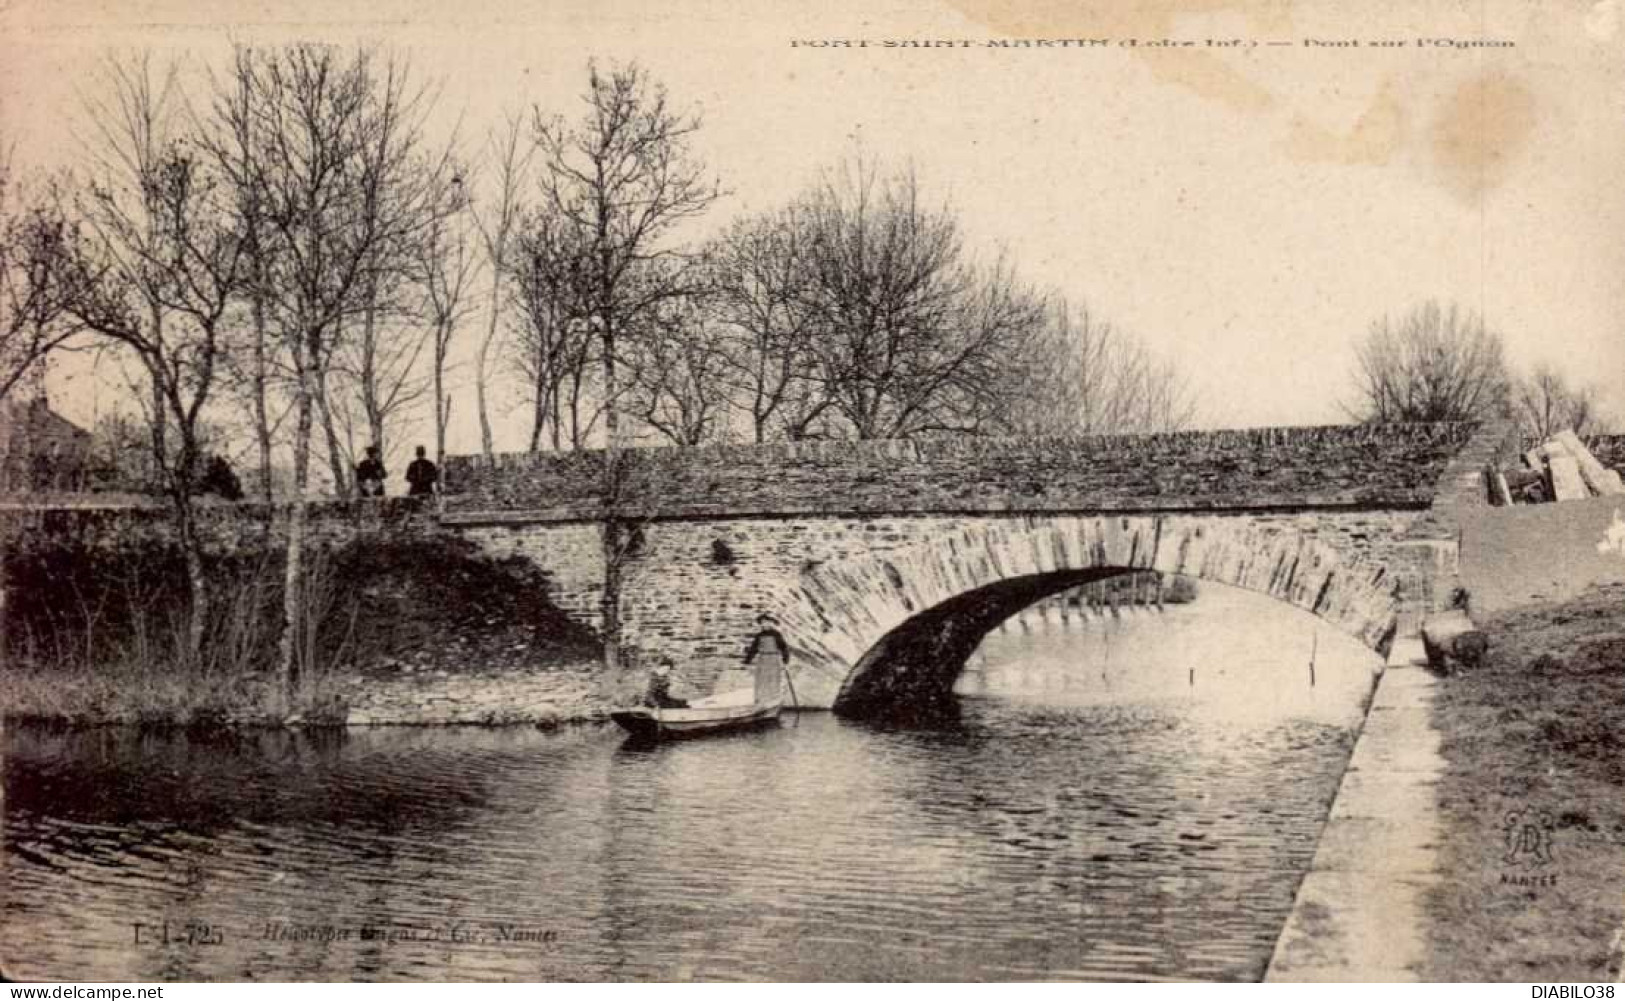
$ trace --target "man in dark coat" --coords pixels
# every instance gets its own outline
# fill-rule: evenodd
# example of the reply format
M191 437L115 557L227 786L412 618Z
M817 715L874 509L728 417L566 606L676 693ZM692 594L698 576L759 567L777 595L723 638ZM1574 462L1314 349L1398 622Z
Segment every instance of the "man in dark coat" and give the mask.
M205 469L198 485L198 492L202 494L213 493L226 500L237 501L243 499L243 493L239 479L225 458L217 454L211 454L205 464Z
M436 464L426 458L425 446L418 446L416 450L416 459L408 466L405 476L409 485L408 496L428 496L435 493L438 480L438 470Z
M380 458L378 445L367 447L366 458L356 467L356 476L360 497L384 497L384 484L388 473Z

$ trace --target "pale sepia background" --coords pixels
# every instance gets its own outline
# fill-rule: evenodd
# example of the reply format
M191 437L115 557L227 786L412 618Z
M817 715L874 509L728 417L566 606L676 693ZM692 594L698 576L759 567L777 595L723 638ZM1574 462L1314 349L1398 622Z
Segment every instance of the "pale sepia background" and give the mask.
M1347 419L1352 345L1373 318L1433 297L1478 308L1505 337L1511 364L1521 369L1545 360L1576 382L1600 381L1605 407L1625 414L1625 190L1620 170L1625 118L1625 12L1619 0L1316 3L1171 0L1085 4L957 0L939 3L657 3L634 0L290 2L14 0L0 12L0 131L21 168L72 166L83 148L72 122L107 50L146 50L217 66L234 42L322 41L384 44L442 87L435 124L477 142L505 113L576 107L589 57L641 61L680 103L704 110L698 149L731 194L683 235L698 239L737 215L783 202L853 151L916 168L927 191L956 205L975 247L1006 247L1029 280L1067 294L1181 363L1202 403L1201 426L1334 423ZM99 402L87 375L68 361L53 375L53 393L70 415L89 422ZM1104 47L987 48L987 39L1108 39ZM476 439L468 407L453 416L451 451L474 451ZM971 41L970 47L885 47L885 40ZM1419 46L1420 41L1512 41L1512 47ZM1143 43L1167 38L1198 41L1196 48L1154 49ZM498 447L520 447L519 421L499 433ZM867 39L868 48L795 44ZM1208 39L1241 40L1239 48L1207 47ZM1359 47L1308 45L1358 39Z

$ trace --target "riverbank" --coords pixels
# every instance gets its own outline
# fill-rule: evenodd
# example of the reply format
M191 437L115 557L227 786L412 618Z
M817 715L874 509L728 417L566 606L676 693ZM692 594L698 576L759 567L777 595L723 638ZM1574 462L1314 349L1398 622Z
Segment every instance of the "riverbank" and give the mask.
M416 537L336 547L315 560L309 586L312 620L319 623L305 656L308 665L290 701L276 681L273 658L281 604L279 553L248 553L214 567L216 596L201 658L176 656L184 603L176 588L172 554L133 547L111 553L45 552L8 561L18 595L7 619L7 655L0 667L0 711L10 720L74 726L125 725L179 727L380 724L552 724L601 716L611 694L600 681L598 640L550 604L546 577L523 559L487 559L461 540Z
M606 720L610 702L596 662L549 665L542 671L463 668L455 672L433 667L397 671L393 676L350 670L329 673L302 685L288 708L269 677L225 678L128 669L116 673L0 668L0 698L6 721L59 727L256 728L292 726L555 726Z
M1595 981L1621 977L1621 930L1625 925L1625 674L1625 587L1613 584L1568 601L1526 607L1481 622L1490 642L1487 658L1479 668L1443 679L1433 713L1445 762L1437 793L1443 833L1439 855L1443 877L1426 898L1427 960L1421 972L1427 979L1556 982Z

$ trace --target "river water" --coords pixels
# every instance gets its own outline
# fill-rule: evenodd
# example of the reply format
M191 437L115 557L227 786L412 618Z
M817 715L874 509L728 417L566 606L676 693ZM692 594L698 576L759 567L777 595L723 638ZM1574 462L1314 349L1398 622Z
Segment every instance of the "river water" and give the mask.
M328 734L260 733L207 739L119 730L66 732L11 727L5 735L5 888L0 935L8 975L27 979L808 979L1259 978L1342 774L1372 682L1373 655L1304 614L1258 597L1209 585L1195 604L993 633L961 680L963 718L928 730L889 730L810 713L757 733L634 750L611 728L585 726L554 733L517 729L380 729Z

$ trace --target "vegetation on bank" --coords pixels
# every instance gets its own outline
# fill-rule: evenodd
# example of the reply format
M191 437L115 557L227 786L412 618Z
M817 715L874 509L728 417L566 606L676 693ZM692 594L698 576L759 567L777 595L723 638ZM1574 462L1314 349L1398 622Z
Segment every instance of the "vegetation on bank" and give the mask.
M1429 979L1500 981L1597 981L1620 975L1620 933L1625 927L1625 699L1625 586L1613 585L1571 601L1532 606L1482 622L1491 643L1480 668L1449 677L1435 710L1447 765L1438 789L1445 835L1441 849L1444 879L1428 900L1430 922Z
M203 631L204 643L196 656L188 654L187 601L180 554L168 547L143 546L95 552L56 549L8 554L4 660L0 664L0 705L8 718L79 724L206 725L344 722L346 688L358 681L411 673L528 670L592 661L598 656L597 639L549 603L546 576L522 559L496 560L479 556L468 542L438 538L366 542L318 552L304 586L296 686L289 694L275 670L282 611L282 554L265 550L212 560L208 572L221 583Z

